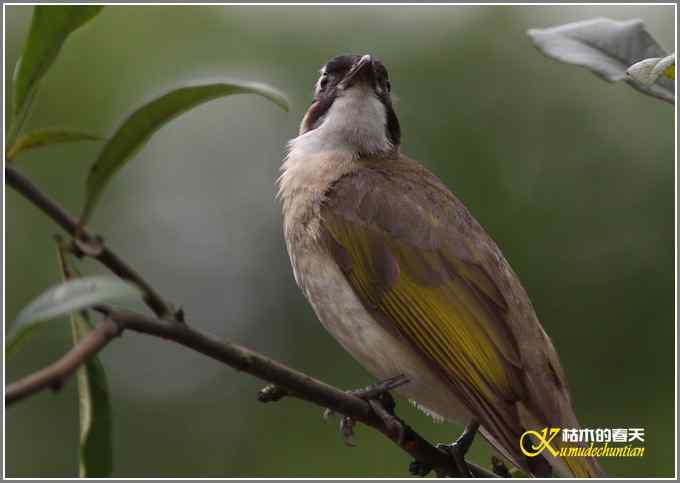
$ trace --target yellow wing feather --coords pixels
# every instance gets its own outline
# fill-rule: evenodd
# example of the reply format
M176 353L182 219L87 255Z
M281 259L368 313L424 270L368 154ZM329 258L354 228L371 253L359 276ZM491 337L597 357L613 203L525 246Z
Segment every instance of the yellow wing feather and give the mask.
M363 170L362 176L349 177L334 184L321 208L322 236L328 237L328 248L350 284L367 309L381 314L376 319L411 343L451 385L468 408L480 422L485 433L493 436L494 444L526 470L535 462L525 460L519 450L519 439L529 419L544 425L550 420L569 423L573 427L578 424L571 409L562 371L553 348L541 328L533 330L530 316L526 326L509 327L509 307L497 282L486 270L496 270L503 275L505 261L493 242L457 199L419 164L404 158ZM595 476L603 474L593 458L566 458L550 463L562 476ZM541 344L536 352L520 355L517 333L530 339L538 337ZM509 288L505 287L516 310L518 289ZM531 378L544 363L546 377ZM536 366L523 367L523 357ZM545 394L536 395L536 387L545 388Z
M499 398L509 401L517 398L507 369L508 364L491 335L493 329L484 327L492 324L488 319L494 315L491 309L485 308L479 298L462 279L445 273L440 254L434 251L417 250L406 243L388 239L377 232L328 215L324 223L336 241L347 253L353 264L347 276L350 284L363 300L382 312L396 325L399 332L410 340L451 378L464 383L487 399ZM392 282L380 273L382 268L376 265L375 245L380 245L392 259L399 272Z

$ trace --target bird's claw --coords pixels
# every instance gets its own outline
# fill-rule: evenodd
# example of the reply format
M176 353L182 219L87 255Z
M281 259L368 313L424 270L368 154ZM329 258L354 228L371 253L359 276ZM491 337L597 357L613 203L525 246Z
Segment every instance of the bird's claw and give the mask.
M502 478L511 478L512 475L507 467L502 460L495 456L491 456L491 460L493 472L497 475Z
M414 476L424 477L428 475L432 469L430 465L426 463L418 461L412 461L409 466L409 473Z
M466 478L472 478L472 475L464 457L464 453L462 453L460 448L455 442L451 444L437 444L436 447L444 451L450 455L452 459L459 474L459 477Z
M354 427L357 421L347 416L343 416L340 421L340 432L342 436L344 443L348 446L352 447L356 446L354 439Z
M461 477L472 478L473 476L468 465L465 460L465 456L470 448L479 427L479 423L475 422L471 422L465 429L462 435L454 442L450 444L438 444L437 448L441 449L448 453L452 458Z
M400 444L404 441L405 433L404 427L400 420L394 415L394 409L396 404L388 391L396 388L409 382L407 376L399 375L371 385L364 388L347 391L348 393L356 396L364 400L368 403L375 414L383 421L389 432L397 438ZM343 416L340 421L340 431L344 442L349 446L355 446L353 429L356 423L353 419L347 416ZM323 415L326 421L335 412L330 409L325 409Z
M382 401L377 399L370 399L368 402L374 412L383 422L391 435L395 437L400 445L404 444L405 432L404 426L400 420L394 415L394 409L395 405L394 400L389 393L383 393L383 398L389 397L388 398L390 405L386 404Z
M363 388L347 391L351 394L365 400L375 399L387 393L392 390L404 385L410 381L409 378L404 375L399 375L394 377L383 380Z

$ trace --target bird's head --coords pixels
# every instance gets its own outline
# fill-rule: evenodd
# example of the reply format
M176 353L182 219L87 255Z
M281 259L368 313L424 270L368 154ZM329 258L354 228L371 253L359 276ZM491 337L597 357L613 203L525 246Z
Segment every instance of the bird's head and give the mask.
M314 88L314 99L302 122L300 130L301 135L317 130L326 144L335 144L354 150L361 155L371 155L392 152L398 149L401 139L400 125L392 104L391 87L388 72L383 63L369 55L341 55L333 58L323 66Z

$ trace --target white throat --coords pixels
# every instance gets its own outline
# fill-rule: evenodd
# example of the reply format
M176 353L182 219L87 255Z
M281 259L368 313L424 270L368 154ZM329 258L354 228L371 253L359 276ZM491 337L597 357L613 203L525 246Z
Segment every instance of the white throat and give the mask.
M300 189L307 190L311 180L322 181L323 173L329 171L324 164L329 162L348 163L362 155L385 153L394 149L386 134L387 114L384 106L371 89L362 85L357 85L339 94L328 111L320 120L320 126L293 139L288 144L288 153L282 167L282 174L279 180L279 195L285 198L289 194Z
M340 93L328 111L320 121L320 126L292 140L289 145L289 157L300 151L306 153L322 151L347 151L357 154L371 154L383 152L393 148L386 135L387 114L384 106L369 86L358 85Z

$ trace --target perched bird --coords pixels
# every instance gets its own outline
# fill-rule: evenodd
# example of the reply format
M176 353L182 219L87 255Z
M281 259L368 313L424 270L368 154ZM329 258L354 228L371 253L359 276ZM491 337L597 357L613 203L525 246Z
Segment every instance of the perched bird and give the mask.
M335 56L322 69L314 91L314 99L301 124L299 136L290 141L279 182L285 238L296 281L323 325L357 361L379 380L405 375L410 381L396 390L435 418L467 424L472 434L477 427L485 439L511 463L536 476L602 476L596 460L584 457L555 457L548 451L530 459L520 451L519 439L526 430L578 427L562 367L552 342L540 324L529 297L496 244L465 207L434 174L400 151L400 125L391 100L391 85L385 65L368 54Z

